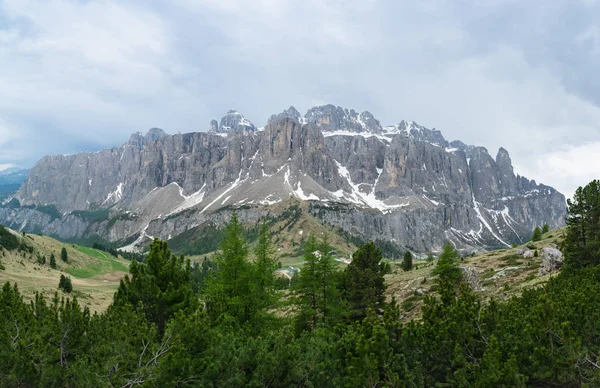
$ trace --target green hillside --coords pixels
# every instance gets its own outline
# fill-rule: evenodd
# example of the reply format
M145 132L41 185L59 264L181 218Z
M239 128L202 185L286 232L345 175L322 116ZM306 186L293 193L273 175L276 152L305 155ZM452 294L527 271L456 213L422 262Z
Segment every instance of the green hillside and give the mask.
M129 262L121 258L116 258L105 252L99 250L72 244L66 244L46 236L18 233L5 228L19 244L15 249L1 248L0 259L5 270L0 270L0 283L11 282L16 282L26 299L32 299L37 292L51 298L57 290L59 280L61 275L70 276L73 284L73 295L78 297L81 304L87 306L93 311L103 311L112 301L113 294L117 289L119 282L128 271ZM66 248L68 261L64 262L61 258L61 249ZM50 258L53 253L55 257L56 269L51 269Z

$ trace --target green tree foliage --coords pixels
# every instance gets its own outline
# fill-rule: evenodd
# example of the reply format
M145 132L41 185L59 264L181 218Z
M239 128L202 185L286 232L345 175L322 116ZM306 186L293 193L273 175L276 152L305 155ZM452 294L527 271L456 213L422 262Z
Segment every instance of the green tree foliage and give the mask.
M73 289L72 284L71 278L63 275L61 275L59 282L58 288L63 290L63 291L67 293L71 293Z
M538 226L536 226L533 232L532 240L530 241L536 242L541 240L542 236L542 229Z
M4 226L0 225L0 246L1 246L9 251L19 248L20 244L19 239L6 229Z
M68 254L65 248L63 247L61 251L61 257L62 261L67 262L68 262Z
M348 305L349 311L349 318L353 320L362 320L367 314L367 309L370 308L377 312L383 311L385 298L384 293L385 289L384 278L386 271L386 266L382 259L382 252L372 241L361 246L353 255L353 259L343 273L341 285L342 295Z
M579 268L591 265L596 265L600 264L600 180L594 180L584 187L580 187L576 190L573 199L567 199L567 234L565 239L564 250L567 265L572 268Z
M253 281L255 285L254 290L257 304L256 309L260 310L272 307L275 303L277 299L274 284L274 272L277 268L277 262L275 254L276 250L273 244L270 229L265 219L263 219L261 226L257 243L254 253L255 256Z
M56 259L54 254L51 254L50 257L50 266L52 269L56 269L57 268Z
M411 271L413 267L413 256L411 252L407 250L404 254L402 264L401 266L404 271Z
M353 262L340 277L334 267L327 242L308 237L304 261L289 305L271 304L262 287L271 281L258 263L261 255L271 263L270 249L254 247L254 260L243 260L249 280L242 287L248 292L237 294L219 279L235 279L231 274L221 273L227 262L215 267L208 263L205 279L199 282L199 296L205 304L185 305L178 302L177 289L182 286L191 295L191 267L169 253L165 242L154 241L147 264L132 263L131 279L124 282L108 311L91 316L88 310L80 307L77 299L59 298L57 293L51 301L39 295L25 302L16 285L5 284L0 291L0 386L13 387L63 386L67 387L200 386L342 387L347 386L440 387L600 387L600 266L587 261L574 270L564 271L535 288L523 290L522 295L501 301L483 300L459 279L458 255L451 245L446 245L434 270L441 299L433 293L425 297L421 318L406 322L394 300L376 307L379 293L369 283L380 278L379 251L367 244L355 253ZM229 244L223 244L223 255L249 257L245 239L237 239L235 218L230 225ZM597 241L594 233L586 234L585 246L579 239L582 226L573 221L566 234L574 233L570 254L579 254ZM340 320L339 289L351 313L358 305L367 306L362 318ZM215 286L226 306L217 320L211 314ZM243 308L258 310L248 316L264 317L275 307L281 318L271 320L247 319ZM350 297L348 286L354 284L365 291L362 299ZM156 317L167 317L163 335ZM589 219L590 206L580 214L583 220ZM372 276L362 276L361 272L373 271Z
M459 256L458 252L454 248L452 244L448 242L444 246L433 272L434 274L438 275L437 282L444 303L451 303L454 299L460 282L462 278L462 274L458 266Z
M151 246L147 259L147 264L139 264L134 260L130 266L130 276L126 276L120 283L119 287L114 299L114 304L118 306L129 304L143 312L148 320L157 326L159 333L163 333L169 319L178 311L192 312L197 305L196 300L193 296L190 280L190 262L183 257L172 255L166 242L155 239Z
M251 320L255 312L251 297L252 277L252 267L248 260L248 247L243 235L243 228L237 216L234 212L230 222L226 228L225 235L221 247L221 251L216 257L215 262L218 268L213 277L208 281L205 293L207 310L213 321L218 321L227 316L234 317L241 325Z
M331 254L331 247L326 238L318 242L315 235L311 234L307 240L304 249L305 253L304 258L305 264L300 272L300 276L295 290L296 302L299 310L297 316L297 327L298 331L307 330L314 330L320 324L331 324L337 321L341 315L340 297L338 287L339 275Z
M545 223L542 228L542 234L548 233L550 230L549 224Z
M198 294L202 288L205 281L208 277L216 268L216 264L208 258L204 258L201 264L196 262L192 265L190 275L190 281L192 289L194 294Z
M433 253L429 252L426 259L427 262L430 263L434 261L435 261L435 257L434 257Z

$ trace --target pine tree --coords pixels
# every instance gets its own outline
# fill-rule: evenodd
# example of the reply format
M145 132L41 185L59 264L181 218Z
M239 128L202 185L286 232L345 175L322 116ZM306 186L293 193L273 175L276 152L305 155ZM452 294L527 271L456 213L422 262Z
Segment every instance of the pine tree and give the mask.
M56 269L57 267L55 256L54 254L51 254L50 259L50 265L52 269Z
M404 255L402 264L401 266L404 271L408 271L412 270L413 264L413 257L410 251L406 251Z
M194 310L197 305L190 285L190 261L184 259L183 255L177 256L171 254L167 242L154 239L147 257L147 264L139 264L134 260L130 266L130 275L122 279L114 299L114 304L118 306L130 305L144 313L147 319L157 325L159 333L164 333L167 322L177 311L190 312Z
M372 241L361 246L353 255L352 261L344 271L341 288L344 299L348 302L349 308L349 318L352 320L362 320L367 314L367 309L371 308L376 312L381 312L384 306L385 299L384 294L385 289L384 276L386 272L386 265L382 261L382 252Z
M567 216L566 220L567 228L567 233L564 244L564 250L566 263L568 267L575 268L600 264L600 180L594 180L584 187L580 187L576 190L573 199L567 199Z
M533 232L532 241L535 242L540 241L542 237L542 231L540 227L538 226L536 226Z
M546 223L545 223L542 228L542 234L546 234L547 233L550 231L550 228L548 224Z
M65 248L63 247L61 251L61 257L62 261L67 262L68 262L68 254Z

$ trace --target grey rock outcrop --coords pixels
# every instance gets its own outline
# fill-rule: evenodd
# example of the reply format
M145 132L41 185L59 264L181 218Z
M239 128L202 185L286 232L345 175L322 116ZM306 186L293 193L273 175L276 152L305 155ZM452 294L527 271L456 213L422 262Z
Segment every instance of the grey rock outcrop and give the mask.
M479 274L476 268L469 266L465 266L461 265L459 267L462 273L462 281L466 283L474 290L480 290L480 281Z
M542 264L539 270L540 275L548 274L559 270L562 266L564 259L562 252L557 249L553 248L542 248L540 253Z
M467 251L506 246L528 240L534 226L546 223L554 228L564 223L565 207L564 196L553 189L514 174L508 151L501 149L494 160L485 148L468 146L461 142L447 142L438 130L426 128L414 122L402 121L397 125L384 127L368 112L359 113L331 105L311 108L304 117L293 107L271 117L261 132L238 111L229 111L218 126L214 120L208 132L168 135L156 128L145 134L137 133L121 146L92 153L46 156L32 169L16 196L22 207L0 207L0 222L21 230L47 233L62 238L100 236L108 241L128 242L146 236L170 238L208 221L218 223L235 207L241 218L255 222L270 211L272 205L294 198L308 202L310 213L324 222L363 239L384 240L416 252L436 250L449 240ZM62 217L51 218L41 205L54 205ZM100 209L108 209L104 220L91 217Z

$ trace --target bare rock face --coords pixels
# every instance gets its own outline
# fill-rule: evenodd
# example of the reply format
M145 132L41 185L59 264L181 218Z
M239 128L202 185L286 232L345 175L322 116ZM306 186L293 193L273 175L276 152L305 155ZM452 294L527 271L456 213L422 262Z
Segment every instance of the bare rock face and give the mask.
M0 206L0 221L14 229L52 234L60 238L76 238L97 235L111 242L129 242L150 236L168 239L208 221L220 222L235 208L242 219L253 223L271 210L271 205L294 198L309 203L309 212L323 222L366 240L384 240L417 253L440 249L448 239L466 252L527 242L535 225L561 226L565 220L565 197L553 189L515 174L508 151L500 149L494 160L485 148L471 146L459 141L447 142L439 131L407 120L385 128L369 113L326 105L311 109L303 116L293 107L271 117L260 131L239 112L231 110L218 122L212 121L208 132L168 135L155 127L146 134L136 133L122 146L91 153L45 156L30 172L15 198L20 206ZM100 209L109 215L102 218L93 217ZM54 206L56 211L51 213L44 204Z
M564 259L563 254L558 249L552 248L542 248L541 251L542 266L541 266L539 271L540 275L548 274L559 270L562 266Z

